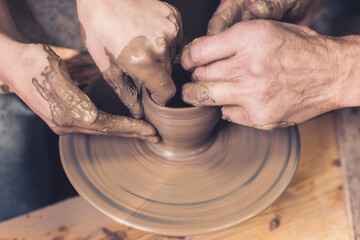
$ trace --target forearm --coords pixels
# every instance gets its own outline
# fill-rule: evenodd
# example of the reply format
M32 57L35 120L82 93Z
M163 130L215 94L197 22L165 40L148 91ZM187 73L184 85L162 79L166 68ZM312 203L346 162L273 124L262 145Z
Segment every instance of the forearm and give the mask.
M21 41L22 40L22 36L21 35L17 29L13 20L9 12L9 10L5 1L6 0L0 0L0 34L3 34L17 41Z
M21 44L19 43L22 39L22 38L14 23L10 14L5 0L0 0L0 53L1 51L0 58L0 81L7 82L12 71L13 71L12 67L16 58L20 54Z

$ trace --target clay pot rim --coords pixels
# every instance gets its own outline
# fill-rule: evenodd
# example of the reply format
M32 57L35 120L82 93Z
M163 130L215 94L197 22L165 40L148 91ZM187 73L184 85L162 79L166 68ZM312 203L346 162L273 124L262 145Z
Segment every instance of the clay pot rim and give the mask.
M143 101L143 102L147 102L145 103L150 105L148 106L153 109L157 109L161 111L160 115L165 116L169 116L173 117L174 115L178 116L181 114L194 114L194 118L198 117L200 115L205 115L209 112L213 111L217 109L217 107L207 107L209 106L202 107L198 106L182 107L178 107L180 108L174 107L162 106L156 103L152 98L147 88L143 85L141 89L142 93Z

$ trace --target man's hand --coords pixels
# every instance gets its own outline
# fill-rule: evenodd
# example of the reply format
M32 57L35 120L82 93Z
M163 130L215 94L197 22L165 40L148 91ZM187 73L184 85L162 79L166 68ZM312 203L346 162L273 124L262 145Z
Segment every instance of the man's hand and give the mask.
M127 117L111 115L97 109L91 101L72 81L66 68L60 57L55 54L48 46L37 44L23 44L13 41L0 33L0 49L2 53L0 57L0 78L40 117L45 121L52 130L58 134L67 134L76 132L100 135L110 135L128 137L135 137L153 142L158 142L155 129L148 123L142 120L138 120Z
M233 122L262 129L271 129L281 126L296 124L328 111L353 104L360 98L354 94L355 81L351 81L353 74L351 70L354 52L345 57L350 41L322 36L306 27L266 20L252 20L254 21L241 22L223 32L216 35L202 37L194 41L184 49L181 58L182 66L187 70L194 70L193 75L195 82L184 85L182 94L185 102L198 106L224 106L222 110L223 118Z
M143 82L152 94L152 98L159 104L164 105L175 93L176 89L171 77L172 65L176 52L176 48L182 40L182 22L179 12L169 4L156 0L84 0L77 0L79 20L82 30L82 37L89 52L106 80L129 109L132 115L137 118L143 117L143 108L139 99L137 90L133 81Z
M209 23L208 30L208 35L216 34L230 27L239 21L253 19L270 19L279 20L281 19L285 21L299 24L308 25L310 22L312 14L322 6L327 0L221 0L219 7L215 12Z

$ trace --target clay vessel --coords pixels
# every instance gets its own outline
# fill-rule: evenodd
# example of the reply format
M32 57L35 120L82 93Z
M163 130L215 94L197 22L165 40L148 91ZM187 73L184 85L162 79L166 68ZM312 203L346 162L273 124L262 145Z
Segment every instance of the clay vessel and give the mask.
M201 151L205 150L211 141L211 134L221 115L219 107L193 107L195 106L178 108L163 106L161 106L154 102L149 94L148 90L143 85L142 90L142 100L144 108L146 120L154 125L163 141L155 146L168 153L172 152L178 154L192 154L190 153L197 154Z

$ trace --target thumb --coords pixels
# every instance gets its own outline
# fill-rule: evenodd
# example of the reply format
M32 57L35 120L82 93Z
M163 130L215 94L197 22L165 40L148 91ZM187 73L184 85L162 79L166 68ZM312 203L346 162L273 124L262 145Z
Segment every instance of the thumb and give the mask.
M210 20L208 26L207 35L213 35L221 32L225 30L233 25L238 22L241 18L242 13L241 12L241 8L236 4L232 4L232 5L226 8L222 11L219 13L215 13L213 16Z
M255 0L249 7L250 14L255 18L280 20L285 14L292 6L292 2L296 2L293 0L292 1L286 0Z

